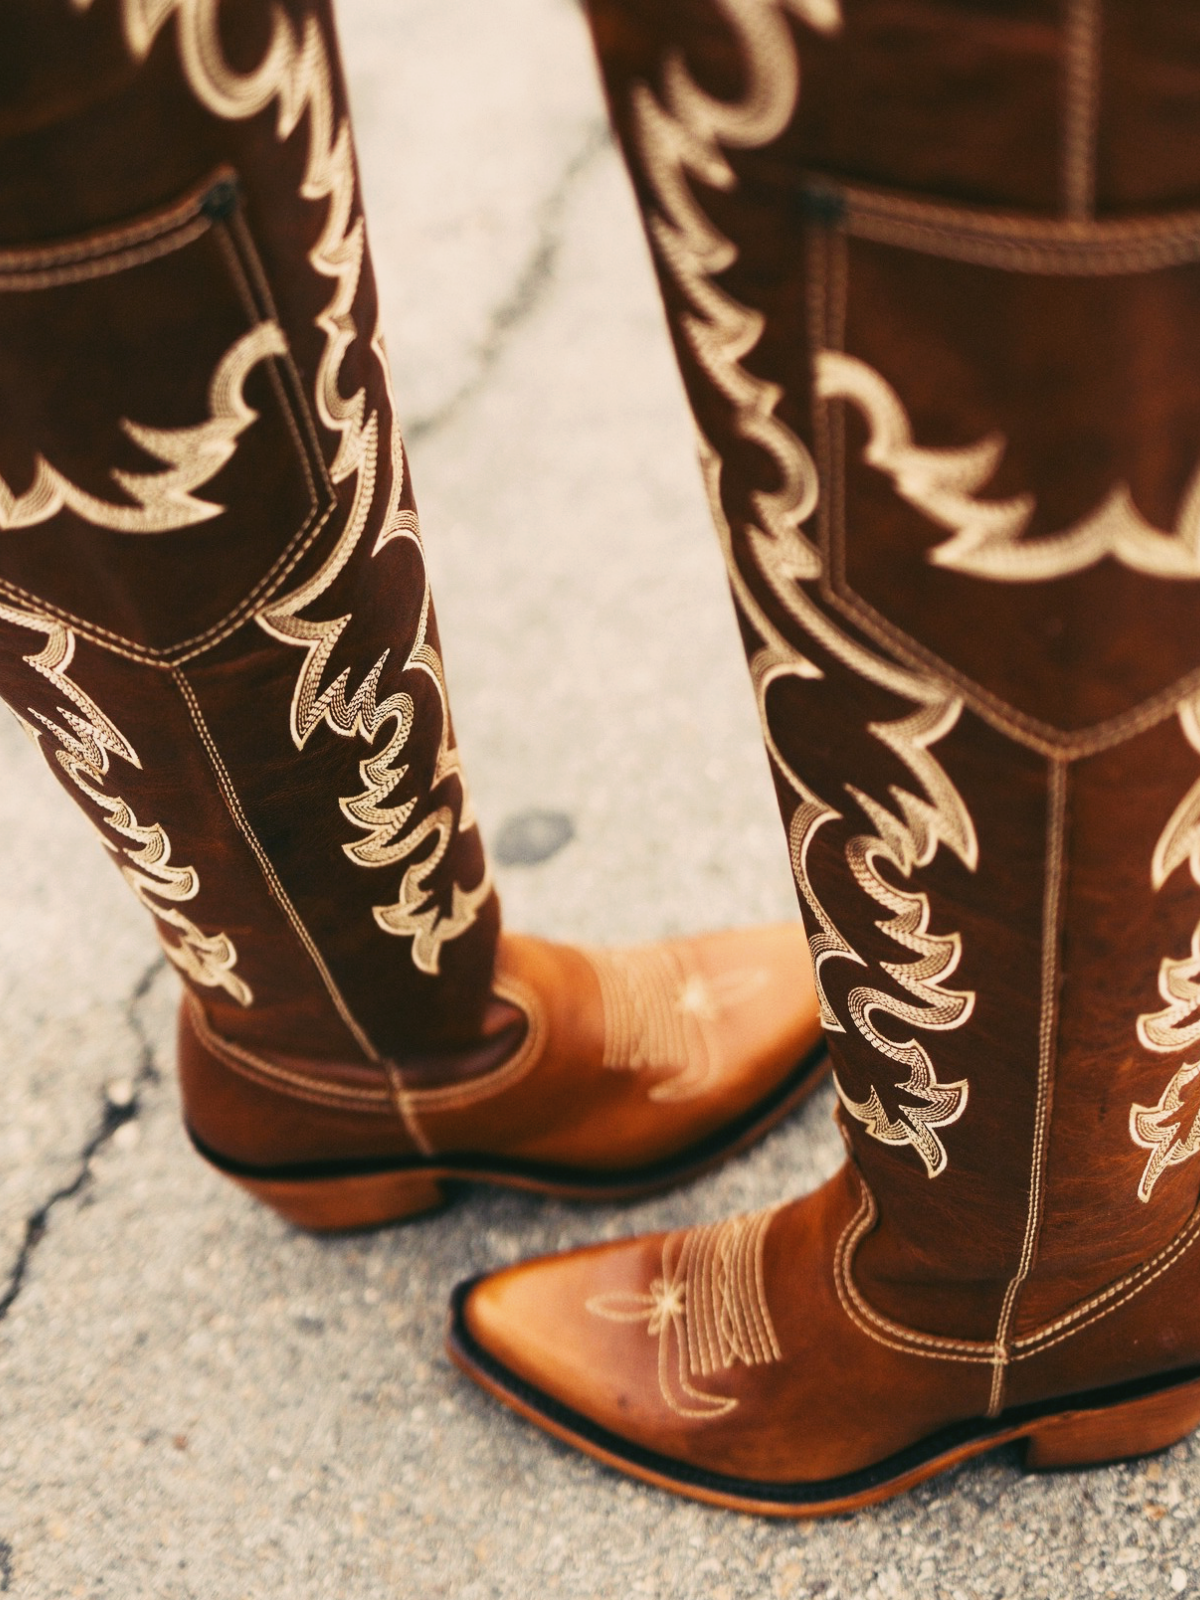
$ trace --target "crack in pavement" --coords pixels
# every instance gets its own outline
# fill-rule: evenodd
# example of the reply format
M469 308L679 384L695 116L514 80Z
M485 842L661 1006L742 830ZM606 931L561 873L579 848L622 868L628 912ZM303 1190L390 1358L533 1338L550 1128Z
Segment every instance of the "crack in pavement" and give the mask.
M93 1158L124 1124L136 1119L142 1108L138 1089L159 1083L160 1075L154 1061L154 1048L142 1020L141 1004L159 973L165 969L166 957L160 954L145 970L134 986L125 1008L125 1015L137 1045L137 1069L132 1079L133 1092L126 1104L117 1104L102 1090L101 1122L80 1151L75 1177L56 1190L26 1218L24 1237L0 1300L0 1321L4 1320L22 1290L33 1255L47 1234L51 1213L61 1203L80 1194L90 1180Z
M606 120L591 124L584 140L563 169L557 182L538 208L534 246L517 275L509 295L492 311L484 337L475 348L476 371L451 397L433 411L403 423L402 432L407 444L427 437L445 427L484 386L513 334L537 310L553 280L556 260L562 244L561 221L570 192L600 152L612 144L612 133Z

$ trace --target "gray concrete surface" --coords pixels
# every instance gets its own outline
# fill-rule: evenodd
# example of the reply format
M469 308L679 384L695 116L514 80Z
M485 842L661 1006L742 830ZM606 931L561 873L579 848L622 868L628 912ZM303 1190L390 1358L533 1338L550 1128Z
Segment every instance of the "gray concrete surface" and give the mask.
M709 1219L814 1185L838 1159L825 1097L747 1158L684 1192L647 1205L596 1211L505 1196L473 1196L436 1220L354 1241L319 1242L288 1229L198 1164L179 1131L169 1052L175 985L124 886L13 723L0 722L0 1305L0 1592L31 1597L404 1600L766 1600L1200 1594L1200 1450L1188 1443L1156 1461L1081 1475L1026 1478L1004 1453L851 1520L773 1525L673 1501L575 1457L495 1407L451 1369L440 1350L445 1298L458 1277L491 1263L640 1228ZM567 814L575 836L548 861L498 868L510 923L554 936L615 940L792 914L791 886L729 606L693 463L690 435L625 182L609 142L579 10L568 0L342 0L342 21L387 325L432 565L461 743L490 835L534 807Z

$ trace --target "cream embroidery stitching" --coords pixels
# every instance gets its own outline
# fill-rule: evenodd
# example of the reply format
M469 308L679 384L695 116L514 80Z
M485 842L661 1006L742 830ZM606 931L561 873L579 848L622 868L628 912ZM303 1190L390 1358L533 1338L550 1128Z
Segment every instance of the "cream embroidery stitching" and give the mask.
M1150 1151L1137 1191L1140 1201L1147 1203L1159 1178L1168 1167L1181 1164L1200 1152L1200 1109L1187 1130L1183 1132L1182 1093L1200 1072L1200 1063L1184 1063L1178 1068L1154 1107L1131 1104L1128 1127L1133 1143ZM1200 921L1194 930L1189 953L1181 958L1164 957L1159 968L1158 987L1165 1009L1139 1015L1136 1026L1138 1040L1146 1050L1167 1055L1195 1046L1200 1040ZM1176 808L1157 841L1151 864L1152 889L1159 891L1179 866L1188 861L1193 881L1200 886L1200 783L1198 779ZM1194 750L1200 751L1200 705L1194 699L1181 704L1178 713L1183 733Z
M1200 1152L1200 1107L1196 1112L1186 1132L1182 1131L1188 1117L1181 1115L1183 1091L1200 1075L1200 1063L1185 1063L1176 1071L1154 1108L1135 1104L1131 1106L1129 1120L1130 1135L1134 1143L1151 1152L1138 1187L1138 1198L1148 1203L1155 1184L1167 1167L1182 1164Z
M336 114L329 58L318 20L310 16L298 32L283 11L276 11L271 40L257 68L240 74L225 61L219 32L217 0L124 0L123 17L128 49L142 60L170 17L175 16L181 62L193 93L215 116L242 120L277 104L276 135L283 142L307 119L308 154L301 192L306 199L328 202L323 230L308 255L314 271L334 281L332 297L316 321L326 340L316 374L315 403L320 420L339 440L329 474L334 484L354 482L346 527L322 567L291 594L271 603L256 619L266 632L305 653L292 701L291 733L298 750L322 723L341 737L361 736L372 744L387 721L396 729L385 750L360 765L366 791L341 802L343 813L370 837L345 849L359 865L382 866L406 859L433 840L428 856L405 869L396 902L374 908L376 923L387 933L412 938L411 957L420 971L438 972L441 946L469 929L493 890L489 868L474 889L453 885L449 915L430 902L427 880L444 858L454 835L475 825L457 751L451 745L444 677L439 656L428 641L429 592L427 574L418 635L404 665L431 677L441 702L441 732L433 787L452 774L458 778L461 796L457 820L452 806L441 806L405 835L412 806L379 807L407 770L393 766L412 729L412 698L397 693L378 706L374 693L389 652L382 652L355 693L347 697L348 668L323 687L324 670L351 617L314 621L299 614L329 589L348 562L364 533L374 504L381 455L380 422L361 387L347 399L340 391L341 366L359 334L353 313L365 251L364 218L354 215L355 171L349 123ZM398 506L403 482L403 453L397 431L390 438L392 491L372 554L397 537L410 539L424 559L415 514ZM379 333L370 342L392 402L390 375Z
M766 1234L778 1206L760 1213L668 1235L662 1245L662 1274L654 1278L645 1294L620 1292L597 1295L585 1301L588 1312L614 1322L645 1323L648 1335L659 1339L659 1384L664 1402L679 1416L710 1421L733 1411L739 1403L735 1397L718 1395L696 1387L696 1380L711 1378L739 1363L748 1367L777 1363L783 1358L765 1295L763 1257ZM671 1359L671 1345L675 1345L675 1363Z
M909 417L895 390L867 363L838 351L822 350L816 358L816 387L821 398L853 402L872 429L863 459L892 478L896 493L935 524L952 531L952 537L928 551L929 562L976 577L1007 583L1039 582L1080 572L1110 557L1137 572L1169 581L1200 579L1200 467L1193 475L1182 501L1176 530L1165 534L1142 518L1125 483L1115 486L1097 509L1066 530L1026 540L1022 536L1037 506L1033 494L1025 494L1002 501L977 500L974 493L992 477L1006 446L1001 434L993 434L971 446L957 449L925 449L914 444Z
M254 1002L250 987L235 970L238 957L234 942L225 934L206 935L177 907L196 898L201 885L196 868L172 865L170 840L160 824L142 825L125 800L105 794L101 787L108 775L111 754L140 770L142 764L130 742L67 674L75 652L75 636L58 622L0 604L0 619L45 635L46 644L40 652L23 658L70 703L57 709L62 723L36 710L29 713L40 727L22 718L26 727L39 741L45 729L60 745L54 756L68 777L103 814L104 824L127 843L118 846L101 831L104 845L122 858L120 871L139 901L154 916L166 956L191 980L201 986L222 988L244 1007ZM180 935L177 943L164 937L165 927Z
M878 832L853 838L846 847L848 866L862 889L893 915L878 924L896 943L915 952L919 959L912 963L881 962L884 971L917 998L918 1006L901 1001L876 988L858 986L848 994L848 1010L860 1033L884 1055L909 1068L909 1077L899 1092L918 1101L917 1105L903 1105L896 1120L888 1116L874 1087L866 1103L853 1101L833 1076L841 1103L880 1141L891 1144L912 1143L932 1178L948 1164L945 1149L934 1130L956 1122L967 1106L968 1081L940 1084L927 1051L913 1039L899 1045L873 1025L875 1012L924 1029L949 1030L962 1026L974 1010L975 992L947 990L942 986L957 968L961 955L961 935L935 936L929 933L930 907L926 894L906 892L892 884L878 869L876 862L882 858L908 879L916 866L928 864L937 849L938 835L928 824L938 810L902 791L894 791L904 822L855 787L847 786ZM958 717L958 706L921 708L903 725L877 725L870 730L886 744L921 749L935 742ZM936 794L940 783L949 789L940 768L933 767L926 777L926 788ZM939 797L944 809L953 810L950 793Z
M799 71L795 46L783 8L774 0L726 0L721 9L743 48L746 87L742 100L727 103L708 95L692 80L680 55L668 58L661 103L645 83L630 91L636 141L660 210L648 223L661 262L689 302L680 327L700 367L733 409L737 432L765 450L776 468L780 487L751 497L755 520L743 528L754 560L776 597L810 637L840 663L923 708L917 715L870 727L920 780L926 799L893 790L899 817L877 806L872 821L887 817L886 832L859 848L862 855L924 866L943 842L972 870L979 854L970 815L928 746L953 726L962 703L942 682L888 663L843 634L810 600L799 584L821 576L821 554L800 528L818 506L817 470L807 447L775 413L783 390L747 370L742 361L758 342L764 327L762 315L739 304L711 280L736 260L736 248L710 221L693 195L690 178L729 191L737 179L722 150L766 144L786 128L798 97ZM770 758L799 798L789 832L796 885L818 928L810 938L822 1021L828 1030L845 1031L825 992L823 968L835 958L865 965L822 906L808 871L808 850L819 827L841 814L809 789L783 756L770 731L766 695L781 678L819 679L824 673L773 625L739 570L720 494L721 460L702 437L701 454L711 505L736 601L764 643L750 661L760 718ZM965 1083L939 1084L925 1052L911 1046L909 1087L923 1099L927 1115L896 1120L871 1114L867 1129L915 1144L931 1174L945 1169L945 1151L930 1129L954 1120L966 1105ZM967 1019L970 1000L942 993L925 1014L912 1008L921 1025L957 1026ZM836 32L841 20L837 4L795 0L786 8L822 32ZM918 961L907 983L933 986L953 970L958 946L954 937L938 945L940 970ZM869 892L899 916L887 885L869 870ZM873 992L864 988L856 1028L869 1021ZM921 895L905 899L905 920L915 908L919 931ZM865 1036L873 1046L881 1036L872 1028Z
M767 984L770 976L763 968L738 968L707 978L675 948L653 945L625 950L590 950L585 952L599 980L604 1014L604 1068L616 1071L651 1071L667 1075L648 1091L653 1101L684 1101L704 1092L727 1065L715 1025L726 1013L752 1000Z
M379 1052L350 1009L310 932L300 916L244 811L232 780L209 729L196 696L182 669L174 668L171 675L183 699L212 768L229 814L253 854L272 896L278 904L316 970L336 1010L352 1036L369 1060L380 1062Z
M119 426L138 446L167 465L167 471L150 472L111 471L111 477L133 504L107 502L77 487L39 454L31 488L16 496L0 477L0 532L26 528L45 522L66 508L91 525L135 536L159 534L191 526L222 514L224 506L194 497L191 492L213 479L234 455L239 437L259 416L245 400L243 390L248 374L261 360L285 353L283 334L276 323L263 321L237 340L217 365L208 389L209 421L181 428L157 428L123 419Z

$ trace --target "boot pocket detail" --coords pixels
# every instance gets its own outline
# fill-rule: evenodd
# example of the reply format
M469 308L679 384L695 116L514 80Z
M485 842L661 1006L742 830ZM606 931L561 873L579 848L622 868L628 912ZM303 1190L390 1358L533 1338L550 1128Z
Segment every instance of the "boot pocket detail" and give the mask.
M223 169L176 203L124 225L45 246L0 251L0 399L6 421L0 448L0 596L64 622L94 642L137 660L166 664L186 660L230 633L283 582L329 515L334 499L247 225L235 174Z
M808 206L806 231L824 596L830 605L908 665L950 679L977 713L1033 748L1075 757L1115 744L1165 715L1200 682L1200 400L1194 374L1200 342L1200 214L1074 222L994 213L848 189L820 189Z

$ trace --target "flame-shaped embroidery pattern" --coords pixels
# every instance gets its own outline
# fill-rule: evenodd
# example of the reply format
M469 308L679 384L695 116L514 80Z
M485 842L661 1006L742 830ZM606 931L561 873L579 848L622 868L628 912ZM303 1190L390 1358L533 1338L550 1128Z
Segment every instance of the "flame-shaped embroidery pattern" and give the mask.
M351 861L372 868L393 865L425 849L424 857L405 868L396 901L375 908L376 923L389 933L412 938L412 961L423 971L437 973L441 946L469 929L492 889L489 871L471 890L453 885L449 915L432 900L427 882L445 856L455 833L470 830L474 822L457 751L452 747L443 666L428 638L430 598L416 514L398 506L404 479L404 451L394 428L383 439L379 413L369 407L365 388L344 397L339 382L346 355L360 335L353 313L366 251L362 213L355 214L356 176L349 121L337 116L328 50L316 17L308 17L299 31L281 9L275 11L271 39L257 67L245 73L232 69L224 57L218 23L219 0L124 0L123 17L128 49L142 60L169 19L175 17L181 63L192 92L214 116L239 121L276 105L276 137L285 142L305 120L309 139L301 196L327 205L323 228L308 257L314 270L334 283L332 295L316 322L325 339L315 380L315 408L320 421L339 441L329 472L333 484L354 484L345 529L321 568L291 593L273 600L257 620L266 633L304 652L291 707L291 734L299 750L321 725L340 736L375 743L389 724L393 730L385 748L360 765L365 791L340 801L343 814L369 837L344 847ZM328 661L352 617L316 620L304 614L341 574L368 527L383 466L391 466L391 493L372 552L376 554L395 538L408 538L420 554L425 588L418 634L403 667L424 672L436 686L442 723L432 787L453 774L461 786L459 808L444 804L406 832L416 802L383 805L407 771L399 759L413 727L413 701L401 692L378 702L376 691L389 651L378 656L353 694L348 692L349 668L326 683ZM378 329L370 343L392 402L389 370ZM84 10L92 0L74 0Z
M855 990L849 1020L871 1045L910 1069L901 1091L914 1101L889 1118L875 1089L865 1103L842 1098L873 1136L889 1143L912 1143L932 1176L946 1169L946 1152L934 1130L958 1119L966 1105L967 1083L939 1084L929 1055L918 1045L897 1046L871 1024L882 1010L925 1028L961 1027L970 1014L975 996L940 987L959 964L960 936L931 934L927 897L898 890L875 869L881 859L908 877L944 844L972 871L979 852L970 814L929 747L955 726L962 703L944 682L901 667L843 633L813 602L802 585L821 576L820 550L802 531L818 504L817 468L807 447L776 413L782 390L744 365L765 329L762 314L740 304L712 280L737 260L736 247L705 214L691 183L731 191L738 181L724 150L766 145L784 131L799 93L799 62L786 11L823 34L842 25L837 0L721 0L720 9L741 47L745 88L737 101L722 101L700 88L677 53L665 62L661 98L646 84L634 85L630 99L635 142L657 205L647 224L659 261L688 302L678 327L699 369L728 404L737 436L758 446L772 461L777 487L750 496L752 518L739 528L759 573L814 646L806 655L779 630L755 596L739 565L721 494L722 460L707 439L699 441L712 510L738 608L763 642L749 662L764 736L773 763L798 798L788 834L797 888L815 926L809 937L822 1020L827 1030L845 1032L825 990L824 969L834 959L866 966L820 901L808 867L809 848L820 827L843 814L809 788L780 751L770 728L767 700L772 685L787 677L811 681L823 677L820 654L919 708L893 722L870 724L870 731L903 762L922 788L919 796L894 789L895 811L851 787L849 791L878 831L849 845L850 867L863 888L890 914L878 925L919 956L910 966L890 963L884 969L922 1003L916 1006L864 985Z
M112 755L140 770L142 765L133 746L68 674L77 644L73 633L59 622L0 604L0 620L43 634L47 642L42 650L23 659L68 702L56 711L60 721L33 709L19 719L37 744L48 731L59 744L54 757L65 773L102 815L104 825L125 842L118 846L101 830L101 840L121 857L120 871L140 902L156 918L165 954L182 972L198 985L222 988L244 1007L253 1003L252 990L236 972L237 950L227 934L206 935L176 907L197 897L201 884L195 867L172 865L170 840L160 824L141 825L127 801L103 792ZM173 940L163 935L168 927L179 937Z
M1200 1152L1200 1106L1187 1127L1188 1116L1183 1110L1183 1092L1200 1074L1200 1062L1182 1065L1169 1082L1155 1107L1131 1106L1129 1122L1130 1135L1135 1144L1151 1152L1139 1184L1138 1195L1143 1202L1148 1202L1158 1179L1169 1166L1182 1164Z
M1127 483L1115 485L1098 508L1065 530L1031 539L1023 537L1036 509L1036 498L1027 493L1004 500L978 500L975 493L991 479L1005 450L1005 439L998 433L960 449L926 449L915 445L906 409L886 379L864 362L841 352L823 351L817 357L817 392L823 397L849 400L861 411L872 430L863 459L891 477L897 494L934 523L952 531L952 537L928 551L929 562L983 579L1004 582L1042 582L1082 571L1109 557L1138 572L1162 579L1193 580L1200 578L1200 467L1185 490L1175 531L1156 530L1138 511Z
M662 1398L677 1415L706 1421L724 1416L736 1408L738 1399L696 1387L696 1380L712 1378L740 1363L748 1367L775 1363L783 1359L765 1295L763 1257L766 1234L778 1206L762 1212L666 1236L662 1248L662 1270L645 1293L612 1292L589 1298L585 1307L591 1314L616 1322L645 1323L647 1333L659 1343L659 1379Z
M127 534L159 534L187 527L218 516L225 508L190 493L216 476L234 454L239 437L259 416L246 401L242 390L251 369L266 357L285 354L286 344L276 322L264 321L237 340L218 364L209 387L209 420L191 427L157 428L122 419L120 427L133 442L165 464L168 470L156 472L111 471L112 480L130 497L131 505L105 501L77 487L42 457L36 458L33 482L28 490L17 497L0 477L0 531L27 528L46 521L65 509L92 525Z
M1160 964L1158 986L1165 1008L1140 1015L1136 1023L1139 1042L1149 1051L1166 1055L1193 1047L1200 1039L1200 926L1197 922L1189 952L1181 958L1165 957ZM1200 1115L1186 1134L1182 1130L1180 1093L1200 1071L1200 1065L1186 1063L1177 1070L1154 1108L1135 1104L1130 1108L1129 1129L1133 1142L1151 1152L1139 1184L1139 1199L1148 1203L1156 1182L1168 1166L1179 1164L1200 1152ZM1177 868L1187 861L1194 882L1200 885L1200 778L1180 802L1161 833L1150 865L1153 890L1160 890ZM1180 725L1192 748L1200 752L1200 705L1190 700L1179 708Z

